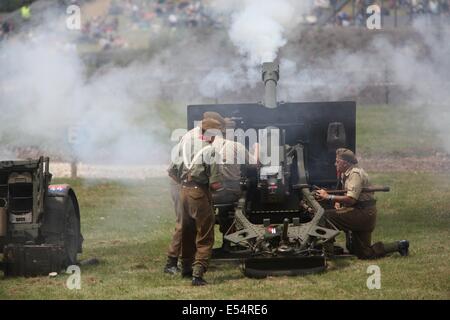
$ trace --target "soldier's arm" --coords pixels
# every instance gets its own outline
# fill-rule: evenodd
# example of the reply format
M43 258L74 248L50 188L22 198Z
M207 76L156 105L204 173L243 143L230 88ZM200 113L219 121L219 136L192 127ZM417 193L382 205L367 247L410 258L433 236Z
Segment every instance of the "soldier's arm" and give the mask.
M167 170L169 177L175 181L175 182L180 183L179 178L179 166L180 157L179 159L180 144L178 143L174 148L174 152L172 152L171 157L171 161Z
M223 188L222 183L223 178L222 175L219 170L219 165L215 162L217 161L210 161L212 162L208 165L207 172L208 172L210 188L215 191L219 190ZM215 153L214 148L211 148L210 160L215 158Z
M346 185L347 187L347 191L346 195L338 196L332 196L332 202L337 203L343 204L347 206L353 206L357 201L361 193L363 181L361 175L357 172L352 172L347 179Z
M173 164L171 164L168 169L167 172L168 172L168 176L177 183L179 183L180 182L178 176L178 168Z
M356 203L356 199L346 195L341 196L335 195L330 195L323 189L317 190L317 194L321 200L330 200L334 203L338 203L343 204L347 206L352 206Z
M357 201L361 193L362 189L362 185L363 183L362 178L358 172L352 172L347 179L346 186L347 186L346 195L329 195L326 191L322 189L317 191L318 196L323 200L330 200L334 203L339 203L348 206L353 206Z
M361 177L360 173L356 172L352 172L347 179L347 184L346 182L347 190L346 196L351 198L355 200L356 201L359 197L362 191L363 181L362 177Z

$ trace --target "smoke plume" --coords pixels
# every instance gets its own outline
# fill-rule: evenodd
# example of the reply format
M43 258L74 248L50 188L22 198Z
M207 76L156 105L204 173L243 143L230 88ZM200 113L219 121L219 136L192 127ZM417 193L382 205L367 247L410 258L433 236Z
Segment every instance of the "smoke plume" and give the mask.
M73 46L74 33L65 29L65 21L58 14L48 13L49 17L30 34L24 33L0 44L0 103L1 113L0 140L5 145L19 146L36 145L49 152L90 162L151 163L167 161L170 152L169 137L174 125L181 126L185 124L186 105L207 102L258 102L262 97L260 62L279 59L280 67L279 98L286 101L338 100L352 98L368 86L388 80L409 94L401 102L426 113L432 125L439 129L447 151L450 151L448 139L449 118L443 109L431 112L431 107L448 105L450 98L448 87L450 79L450 35L448 26L437 29L419 19L413 28L421 37L421 44L414 40L398 43L380 33L360 49L341 47L329 51L328 45L303 39L302 17L310 11L309 2L289 0L245 1L216 0L211 2L212 9L225 28L205 28L176 29L183 35L170 41L148 58L136 60L125 66L109 64L95 70L89 70ZM71 129L77 133L77 145L68 144L68 133ZM317 49L315 54L307 54L307 49L315 45ZM166 108L167 104L177 107Z

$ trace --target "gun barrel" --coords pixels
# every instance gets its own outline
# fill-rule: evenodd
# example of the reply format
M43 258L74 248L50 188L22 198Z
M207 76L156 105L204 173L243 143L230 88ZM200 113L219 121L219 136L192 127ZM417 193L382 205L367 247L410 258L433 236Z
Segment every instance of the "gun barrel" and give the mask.
M375 187L364 188L363 187L362 192L368 193L369 192L390 192L390 187L386 186L373 186ZM299 190L303 188L312 188L316 190L321 189L323 189L319 187L314 185L302 184L296 184L298 185L293 185L293 189L295 190ZM336 194L334 195L344 194L348 191L344 190L328 190L324 189L326 190L328 194Z
M268 108L277 108L277 98L276 89L277 83L279 79L279 65L274 62L265 62L262 66L262 79L264 83L265 87L264 105Z
M390 191L390 187L387 187L383 186L381 187L374 187L364 188L363 187L362 192L366 193L373 192L388 192ZM327 190L327 193L333 195L345 194L348 191L344 190Z

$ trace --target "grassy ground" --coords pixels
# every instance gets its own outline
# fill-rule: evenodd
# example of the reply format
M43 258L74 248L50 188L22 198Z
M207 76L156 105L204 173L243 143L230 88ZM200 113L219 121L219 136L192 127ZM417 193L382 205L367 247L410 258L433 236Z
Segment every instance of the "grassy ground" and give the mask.
M405 106L380 105L357 106L357 152L369 155L404 156L414 156L418 157L428 155L438 150L442 149L442 142L435 127L431 126L426 113L421 110ZM432 112L433 107L428 107L428 112ZM443 110L439 110L437 114L442 114Z
M244 278L237 265L214 265L206 275L211 285L204 288L192 288L189 281L163 274L162 270L165 260L165 253L174 221L174 215L168 194L168 181L164 179L153 179L140 183L128 183L94 182L83 180L70 181L77 190L82 210L82 230L85 238L83 258L98 257L102 263L95 266L82 267L82 290L69 290L64 286L68 276L62 274L55 278L21 278L0 280L0 298L7 299L229 299L420 299L450 299L450 249L448 245L450 225L450 201L447 196L450 192L450 175L404 174L374 174L373 178L376 183L391 185L393 191L388 194L380 194L378 225L373 239L390 241L407 237L411 242L411 256L404 258L397 255L373 261L361 261L357 260L330 262L328 273L303 277L285 277L256 280ZM367 290L367 266L377 264L381 269L381 290Z

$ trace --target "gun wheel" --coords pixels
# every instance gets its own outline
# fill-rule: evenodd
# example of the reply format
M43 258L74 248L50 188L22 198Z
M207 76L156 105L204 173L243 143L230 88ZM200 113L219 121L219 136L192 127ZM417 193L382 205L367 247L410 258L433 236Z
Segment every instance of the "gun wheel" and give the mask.
M299 256L297 257L264 257L250 258L243 261L242 270L245 276L252 278L264 278L270 276L294 276L312 274L322 272L326 270L326 262L324 256Z

